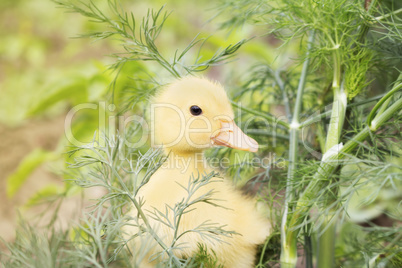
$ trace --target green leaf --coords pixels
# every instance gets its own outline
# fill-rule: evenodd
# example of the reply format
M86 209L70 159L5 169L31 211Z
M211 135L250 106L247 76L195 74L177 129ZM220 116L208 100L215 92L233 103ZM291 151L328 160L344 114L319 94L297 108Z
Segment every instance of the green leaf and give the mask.
M31 107L27 113L29 115L35 115L39 114L55 104L59 102L64 100L69 99L73 96L77 98L77 96L81 96L81 102L87 101L86 82L84 79L78 78L79 79L74 79L66 81L57 87L49 91L47 95L41 97L40 100Z
M48 185L36 192L35 195L30 198L25 205L27 207L31 207L36 205L44 201L46 201L55 197L57 197L63 192L63 188L57 185Z
M7 178L7 197L12 198L21 187L32 172L39 166L43 163L57 158L57 156L54 152L50 152L39 149L35 149L24 158L21 162L16 171Z

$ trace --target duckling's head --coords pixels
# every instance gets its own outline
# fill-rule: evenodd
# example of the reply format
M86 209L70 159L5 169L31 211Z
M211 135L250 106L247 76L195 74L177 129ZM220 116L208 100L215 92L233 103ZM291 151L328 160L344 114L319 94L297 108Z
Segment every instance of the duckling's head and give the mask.
M257 152L258 148L258 143L253 139L244 134L236 125L233 120L234 114L228 98L223 87L204 78L188 77L177 80L165 87L155 99L151 107L152 129L152 140L155 145L163 145L167 150L179 153L189 153L198 152L216 145L221 145L247 151Z

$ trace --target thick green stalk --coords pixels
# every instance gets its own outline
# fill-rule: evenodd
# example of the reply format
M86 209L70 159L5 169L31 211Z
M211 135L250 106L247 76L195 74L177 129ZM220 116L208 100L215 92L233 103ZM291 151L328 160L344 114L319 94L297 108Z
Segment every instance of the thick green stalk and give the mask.
M311 117L300 124L300 129L302 129L307 126L316 122L323 118L327 117L327 116L332 114L332 109L329 110L325 112L321 113L320 113ZM389 95L387 94L381 94L379 95L374 97L355 103L350 103L347 105L347 109L358 106L366 104L372 102L376 101L382 98L386 95ZM325 145L325 143L322 147L322 151L324 151Z
M306 189L300 197L296 205L295 212L292 216L290 222L290 227L295 227L303 222L304 217L311 207L311 200L323 189L321 188L327 184L326 177L334 171L338 163L334 160L340 160L342 159L368 137L371 131L375 131L391 118L394 114L402 109L402 98L400 98L383 112L383 113L376 116L377 123L376 128L372 130L367 126L363 129L344 145L338 154L333 155L324 161L321 162L320 166L308 185Z
M330 123L327 134L324 153L327 153L331 150L339 151L340 144L340 137L343 127L347 104L347 97L344 86L344 81L339 87L339 82L334 82L334 99L331 116ZM332 219L331 215L326 215L323 223L320 228L318 239L317 258L317 267L326 267L331 268L334 264L334 253L335 239L336 223L335 219ZM332 204L336 199L336 197L329 195L332 193L327 193L324 197L324 206ZM339 80L339 70L334 72L334 80ZM339 58L334 57L338 62L334 64L336 68L340 68Z
M302 103L302 98L303 94L310 61L309 55L314 39L314 31L309 35L306 59L303 65L302 71L298 86L297 94L292 121L290 125L290 134L289 157L288 176L287 174L286 192L284 210L281 225L281 255L280 259L281 263L281 267L296 267L297 257L297 233L295 236L294 232L289 230L288 220L290 211L293 210L291 206L294 199L293 181L297 159L298 143L300 124L300 114Z
M327 134L325 149L324 153L328 152L330 149L339 144L339 141L344 122L347 104L347 96L342 82L342 86L339 88L334 88L334 99L332 109L331 117Z
M377 114L373 121L375 120L376 124L370 128L367 126L356 135L343 146L339 153L334 154L322 161L318 169L305 190L298 200L289 222L289 230L296 236L298 235L300 228L298 228L303 222L306 216L307 216L312 204L311 202L317 195L327 184L327 177L333 172L334 172L338 165L340 160L353 150L370 135L370 132L378 130L384 123L391 119L393 115L402 109L402 98L400 98L389 107L382 112ZM402 83L398 82L395 86L397 86ZM317 267L326 267L317 265Z
M333 220L331 216L327 215L324 221L320 230L317 246L317 267L334 267L335 260L334 255L335 250L336 226L336 221ZM324 229L326 230L321 230Z
M336 219L333 219L331 215L326 215L323 223L320 228L320 236L318 237L317 262L317 267L333 267L334 263L334 251L336 228ZM334 146L338 146L346 109L346 95L343 89L342 85L338 93L335 92L335 96L334 105L332 111L330 127L328 131L327 142L325 148L325 152L328 152ZM369 127L373 130L377 129L377 122L379 117L383 114L387 107L392 95L394 95L398 90L402 88L402 84L400 80L402 79L402 74L398 77L397 82L391 90L375 105L370 114L367 121ZM332 193L328 193L325 197L324 206L330 206L336 199L336 197L332 196ZM372 119L377 111L378 113L376 117ZM336 188L333 192L337 193ZM336 210L335 206L332 210Z
M340 138L344 123L347 104L347 93L344 87L344 82L339 86L339 82L341 78L341 61L338 49L334 52L334 81L333 85L334 93L334 100L330 124L328 131L324 152L326 153L330 150L339 151L340 147ZM323 224L321 225L318 239L317 260L317 267L334 267L335 242L336 226L336 218L334 218L330 215L325 215ZM336 201L338 189L335 189L331 192L329 192L324 195L324 202L323 206L327 207ZM361 26L357 37L358 45L363 43L369 29L369 25L366 23ZM373 13L376 8L377 0L373 0L367 8L369 13ZM377 105L381 105L382 98L370 114L369 119L372 114L376 112ZM321 179L330 179L333 170L326 174L328 176ZM332 206L334 211L337 208ZM388 92L392 94L394 92Z

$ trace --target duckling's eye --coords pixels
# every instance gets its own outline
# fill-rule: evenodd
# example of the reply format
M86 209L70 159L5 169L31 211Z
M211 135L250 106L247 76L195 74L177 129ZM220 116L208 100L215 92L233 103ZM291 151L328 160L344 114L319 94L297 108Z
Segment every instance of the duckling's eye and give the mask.
M190 107L190 111L192 115L198 116L198 115L202 114L202 110L199 106L195 105L194 105Z

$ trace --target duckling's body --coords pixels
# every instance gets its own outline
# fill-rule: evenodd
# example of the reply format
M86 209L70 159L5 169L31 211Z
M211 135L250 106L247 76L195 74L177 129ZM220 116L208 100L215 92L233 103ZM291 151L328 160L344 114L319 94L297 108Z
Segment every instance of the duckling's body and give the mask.
M211 140L214 136L215 143L229 145L233 143L231 138L226 137L231 134L219 133L228 120L233 120L233 112L222 88L204 79L194 78L187 78L173 84L157 99L156 104L164 101L177 107L176 111L183 111L185 122L193 121L185 127L184 133L189 133L187 138L177 139L173 142L172 133L168 133L170 128L175 133L180 133L173 129L178 127L177 120L184 119L182 115L176 116L167 109L156 112L154 120L156 140L164 144L170 144L164 148L169 155L165 164L154 173L147 184L141 188L137 196L145 201L142 209L148 216L148 221L165 245L171 245L174 235L174 230L150 216L155 209L165 213L168 207L173 208L188 197L189 193L185 189L194 178L205 176L214 170L207 165L201 150L208 148L207 137L210 148ZM230 180L216 177L211 179L209 183L199 188L191 198L193 200L212 190L211 201L214 205L204 202L200 202L190 207L188 212L183 214L178 227L177 234L192 230L208 222L217 226L223 226L224 230L237 232L229 236L217 235L222 241L214 239L207 239L196 232L188 232L179 238L176 244L179 248L173 252L179 257L190 257L197 253L200 244L205 245L209 253L215 253L219 263L228 268L236 267L243 268L253 267L257 245L262 244L270 231L270 225L268 220L263 218L256 210L254 200L243 195L231 184ZM148 244L150 250L142 261L140 267L154 267L160 258L152 261L153 254L163 251L159 244L154 241ZM191 107L195 104L202 108L206 125L196 121L186 107ZM211 122L210 129L207 121L213 119L211 115L226 118L224 123ZM215 100L207 99L209 93L204 95L203 91L206 87L214 96L219 95ZM255 150L237 142L233 147L245 150ZM169 90L176 94L181 90L185 93L177 95L175 100L170 99ZM209 129L202 134L188 129ZM137 248L141 248L141 240L137 239L133 241ZM170 222L174 222L173 214L170 210L169 215ZM195 94L194 99L187 101L191 94L192 90ZM185 102L181 107L177 102ZM166 123L166 127L157 125ZM213 105L219 105L216 110ZM222 135L227 139L222 141ZM179 99L184 95L184 100ZM252 141L251 146L255 145Z

